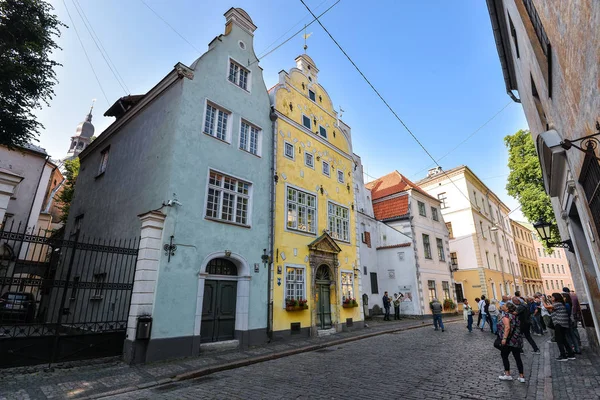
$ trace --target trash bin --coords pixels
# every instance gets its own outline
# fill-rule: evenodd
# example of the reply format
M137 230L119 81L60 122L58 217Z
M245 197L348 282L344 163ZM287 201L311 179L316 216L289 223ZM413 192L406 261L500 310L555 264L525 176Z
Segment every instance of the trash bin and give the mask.
M589 303L580 303L581 312L582 316L582 319L584 327L594 327L594 324L592 315Z
M136 333L136 340L145 340L150 339L150 336L152 324L152 316L141 316L138 317Z

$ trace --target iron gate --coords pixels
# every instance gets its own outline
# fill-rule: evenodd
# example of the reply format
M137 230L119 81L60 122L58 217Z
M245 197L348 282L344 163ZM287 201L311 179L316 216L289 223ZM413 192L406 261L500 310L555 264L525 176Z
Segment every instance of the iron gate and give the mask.
M76 360L117 355L121 354L125 337L139 243L138 239L124 240L87 238L76 233L69 239L54 236L49 232L40 229L36 231L13 225L0 229L0 368Z

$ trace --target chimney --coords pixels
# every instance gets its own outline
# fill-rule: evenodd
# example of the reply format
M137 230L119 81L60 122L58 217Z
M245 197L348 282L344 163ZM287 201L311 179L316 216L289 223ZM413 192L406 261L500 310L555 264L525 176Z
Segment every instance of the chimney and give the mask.
M249 34L253 37L253 32L257 29L250 17L243 9L239 8L230 8L224 15L226 19L225 35L228 35L231 31L233 25L236 25Z
M433 168L428 170L428 177L431 177L441 173L442 172L442 168L438 166L438 167Z

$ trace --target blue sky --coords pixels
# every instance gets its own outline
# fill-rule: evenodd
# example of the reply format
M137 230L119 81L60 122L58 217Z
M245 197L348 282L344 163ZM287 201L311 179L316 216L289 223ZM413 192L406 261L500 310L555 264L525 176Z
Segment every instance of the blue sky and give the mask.
M508 104L500 114L466 142L439 162L447 170L465 163L512 209L519 204L506 194L507 156L502 137L528 127L521 106L512 102L505 93L504 84L485 1L375 1L367 7L359 0L342 0L321 19L324 24L432 155L438 160ZM87 114L92 98L97 99L93 119L97 135L113 121L102 116L108 106L125 93L113 76L93 42L74 6L74 1L78 1L103 45L132 94L144 93L153 86L179 62L190 65L200 54L153 14L140 0L64 0L70 12L108 99L107 103L87 61L62 1L52 0L56 13L71 28L63 30L59 43L63 50L53 56L64 65L57 70L58 83L51 106L37 113L45 128L40 137L40 144L54 157L59 158L65 155L76 126ZM327 90L336 105L344 109L343 120L352 127L354 152L361 156L368 174L377 177L396 169L414 181L422 178L433 163L373 92L317 23L309 26L308 53L320 68L319 81ZM238 0L234 3L199 0L144 0L199 50L205 51L209 42L224 30L224 13L230 6L243 7L258 27L255 33L255 48L258 55L265 52L274 41L292 28L275 46L312 19L299 0ZM294 58L302 52L303 38L300 34L261 61L267 88L276 83L278 71L294 66ZM318 15L337 0L304 0ZM521 219L519 211L512 215Z

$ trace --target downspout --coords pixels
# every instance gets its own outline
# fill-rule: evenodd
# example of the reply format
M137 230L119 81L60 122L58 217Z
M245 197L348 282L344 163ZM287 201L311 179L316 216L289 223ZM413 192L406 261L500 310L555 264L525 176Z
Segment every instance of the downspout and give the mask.
M267 307L267 336L270 343L273 337L273 279L274 257L274 240L275 220L276 186L276 178L277 142L277 115L275 112L274 106L272 106L270 112L270 119L272 122L272 137L273 135L271 153L273 158L270 170L271 171L270 180L270 220L269 243L269 247L270 261L268 267Z

